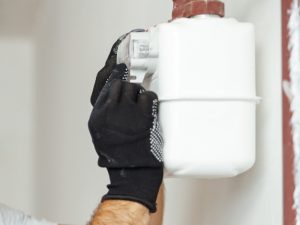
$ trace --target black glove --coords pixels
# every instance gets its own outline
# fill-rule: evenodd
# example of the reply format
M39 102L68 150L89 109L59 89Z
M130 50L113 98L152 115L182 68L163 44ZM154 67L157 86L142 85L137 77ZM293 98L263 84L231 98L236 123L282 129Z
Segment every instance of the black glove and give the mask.
M104 84L102 88L94 88L91 100L94 107L89 122L89 127L95 148L99 156L98 165L107 168L110 178L111 184L107 186L109 190L102 200L113 199L132 200L140 203L149 208L150 212L156 212L156 199L162 180L163 175L162 140L158 118L158 100L155 93L143 90L142 86L124 81L127 75L127 67L123 64L117 65L111 60L112 71L107 70L105 73L110 75L106 77L97 78L95 87L98 79L98 87ZM95 93L100 92L97 97Z
M116 65L117 54L118 48L120 44L127 36L129 34L132 32L142 32L146 30L140 29L135 29L121 36L113 45L110 52L105 64L103 68L98 72L90 100L93 107L102 89L106 83L111 74L113 69ZM126 77L122 78L125 80L127 77L127 71L126 73Z
M161 151L162 141L158 119L158 100L155 92L146 91L139 85L120 80L126 72L126 67L123 63L114 68L110 78L100 94L95 104L90 118L89 125L90 130L97 153L100 157L98 163L101 167L117 168L150 167L161 167L162 163L162 155Z

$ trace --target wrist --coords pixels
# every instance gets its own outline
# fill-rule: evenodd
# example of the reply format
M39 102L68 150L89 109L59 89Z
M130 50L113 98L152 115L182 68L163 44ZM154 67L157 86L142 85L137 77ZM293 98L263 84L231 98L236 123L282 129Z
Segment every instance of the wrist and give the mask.
M137 220L139 225L145 225L149 224L150 218L149 210L141 204L135 202L120 200L104 200L100 205L96 211L89 225L93 225L100 224L107 225L132 224L137 224Z
M132 168L114 169L108 168L108 171L110 178L111 183L107 186L109 190L107 194L103 196L102 201L109 200L124 200L133 201L141 204L148 208L151 213L156 212L156 201L160 186L161 186L163 175L163 167L159 168Z

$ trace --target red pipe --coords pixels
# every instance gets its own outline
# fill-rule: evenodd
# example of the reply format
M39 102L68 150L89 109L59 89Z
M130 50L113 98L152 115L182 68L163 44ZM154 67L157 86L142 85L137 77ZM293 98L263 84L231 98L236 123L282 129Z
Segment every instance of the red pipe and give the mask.
M192 16L204 14L217 15L221 17L224 17L224 3L220 1L216 0L173 0L173 6L172 19L174 19L182 17L192 17Z
M292 114L290 110L290 103L288 98L282 90L283 112L283 174L284 178L283 187L284 194L283 192L284 209L283 207L284 220L283 225L296 225L296 212L293 207L294 203L294 199L293 194L295 189L294 176L294 150L292 136L292 131L291 122ZM290 55L288 47L288 23L290 14L289 11L293 0L282 0L282 63L282 81L290 81L289 61Z

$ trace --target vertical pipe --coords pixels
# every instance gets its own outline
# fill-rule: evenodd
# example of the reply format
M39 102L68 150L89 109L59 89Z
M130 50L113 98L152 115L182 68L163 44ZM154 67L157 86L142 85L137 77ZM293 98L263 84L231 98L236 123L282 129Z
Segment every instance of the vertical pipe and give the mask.
M224 3L220 1L216 0L173 0L173 7L172 18L174 19L182 17L191 17L196 15L205 14L217 15L223 17L224 15Z
M284 225L296 225L296 212L294 208L294 194L295 190L294 169L294 158L295 158L293 142L292 129L291 123L292 117L291 106L289 97L286 91L287 88L283 90L283 155L283 171L284 179L283 186L284 194L283 192L284 202ZM289 63L291 55L289 49L289 28L288 26L290 18L290 9L292 5L292 0L282 0L282 71L283 75L282 76L283 84L291 83Z

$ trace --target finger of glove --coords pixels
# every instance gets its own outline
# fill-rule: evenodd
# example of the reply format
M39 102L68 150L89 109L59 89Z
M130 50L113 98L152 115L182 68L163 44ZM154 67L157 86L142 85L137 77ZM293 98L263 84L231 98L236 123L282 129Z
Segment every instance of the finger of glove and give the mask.
M107 100L110 88L110 86L109 85L112 85L110 84L108 85L105 85L104 87L98 96L98 97L94 105L94 109L99 109L104 105Z
M143 87L141 85L127 82L125 81L123 81L122 84L123 86L122 91L121 102L124 101L128 100L133 102L137 102L138 96L141 92L143 89Z
M90 100L92 105L94 106L100 93L105 85L108 79L111 74L111 72L113 68L114 65L115 67L115 64L111 63L113 64L110 64L101 69L98 73L96 79L93 89L92 94Z
M123 39L129 34L127 33L123 35L113 44L113 45L110 52L105 64L105 66L98 72L94 86L90 100L93 107L99 95L107 80L111 74L112 69L114 68L117 62L116 61L118 48Z
M94 86L90 100L91 104L94 106L100 93L108 79L111 74L112 69L115 67L117 59L117 54L118 48L120 44L127 36L129 34L132 32L141 32L146 31L143 29L135 29L125 34L118 38L118 39L113 45L107 59L104 67L98 72Z
M116 79L119 80L127 80L128 74L128 70L126 65L124 64L119 64L117 65L113 68L109 77L107 81L107 83L108 83Z
M112 86L112 82L115 80L119 80L126 79L128 72L127 68L125 64L119 64L115 66L111 73L109 77L105 82L104 86L101 91L100 94L98 94L96 102L94 105L95 108L100 108L105 102L109 93L113 87Z
M145 114L149 115L153 115L153 113L157 113L157 109L158 99L157 94L151 91L143 91L138 97L137 103L138 105ZM155 112L153 111L156 110Z
M122 81L116 79L108 83L109 88L107 102L110 104L115 104L119 102L121 97L123 85L122 86Z

